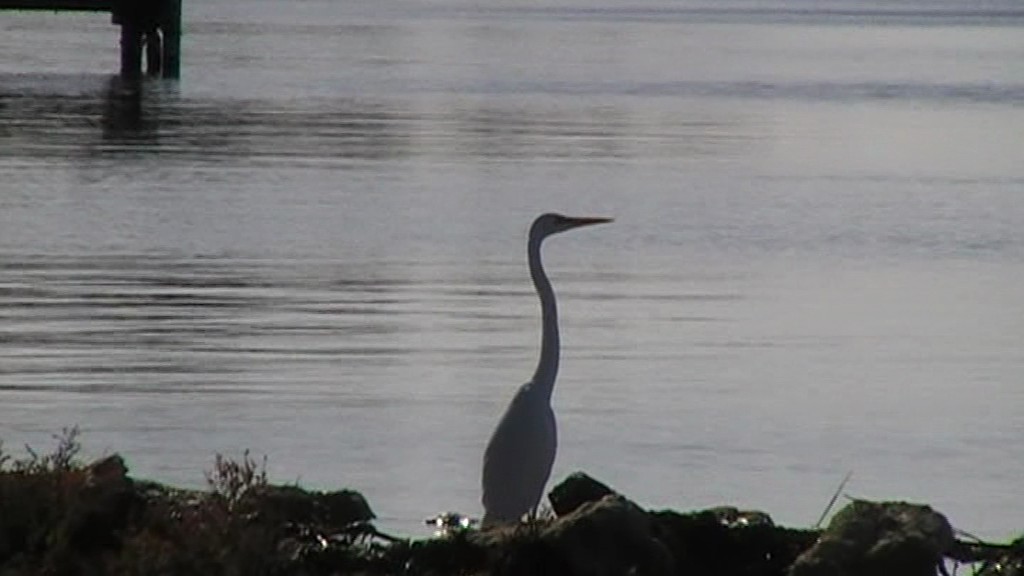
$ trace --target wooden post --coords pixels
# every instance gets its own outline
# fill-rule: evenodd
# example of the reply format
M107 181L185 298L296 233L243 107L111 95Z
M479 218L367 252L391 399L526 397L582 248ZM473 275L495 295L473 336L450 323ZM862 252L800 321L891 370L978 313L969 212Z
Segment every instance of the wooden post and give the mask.
M142 47L146 44L146 71L151 75L161 75L165 78L176 79L180 77L182 18L182 0L0 0L0 10L28 10L110 12L113 23L120 26L120 52L121 76L125 79L139 79L142 75Z
M127 80L137 80L141 78L141 30L137 27L137 23L132 18L125 18L120 22L121 30L120 46L121 58L121 77Z
M162 66L163 78L176 79L180 78L180 55L182 26L181 22L182 18L181 0L164 0L161 12L160 26L163 37Z
M144 36L145 40L146 60L146 74L151 77L160 76L163 57L163 52L160 29L153 27L146 31Z

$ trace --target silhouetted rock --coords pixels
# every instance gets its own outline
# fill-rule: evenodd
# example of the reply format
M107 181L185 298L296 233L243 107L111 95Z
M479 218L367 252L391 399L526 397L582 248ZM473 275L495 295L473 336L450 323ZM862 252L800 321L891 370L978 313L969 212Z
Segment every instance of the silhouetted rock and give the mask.
M585 503L598 501L608 495L617 493L614 490L583 472L578 471L573 473L551 490L548 495L552 508L556 515L560 517L569 514Z
M55 455L14 461L0 457L0 575L68 574L126 576L158 574L247 574L310 576L408 574L412 575L487 574L506 576L702 575L713 576L933 576L943 556L965 562L987 562L976 572L982 576L1024 576L1024 540L1007 546L955 541L947 519L926 506L856 501L836 514L827 532L778 528L766 513L722 507L696 512L648 511L584 473L575 473L552 490L551 499L560 516L477 531L461 521L441 538L407 540L381 535L371 523L375 516L363 496L353 491L320 492L270 484L249 457L240 462L218 458L208 490L184 490L130 478L123 459L113 454L83 467L74 460L76 445L67 441Z
M995 546L1002 549L999 553L991 556L984 564L980 570L975 573L975 576L1024 576L1024 537L1018 539L1006 546Z
M655 536L655 526L648 513L621 495L611 494L597 501L585 503L570 514L554 519L541 519L525 524L498 526L471 533L470 540L489 552L491 574L512 576L527 575L595 576L624 574L657 575L673 573L671 555Z
M500 553L501 548L497 541L486 537L487 532L465 530L449 533L446 537L417 540L407 544L407 558L402 565L407 574L461 574L486 573L493 557ZM400 546L404 544L397 543L393 546Z
M100 486L114 487L121 489L129 487L131 482L127 475L128 469L120 455L114 454L103 458L102 458L85 467L87 486L93 487Z
M560 558L560 562L570 574L601 576L626 574L645 575L669 575L674 573L673 559L671 554L657 537L655 523L648 513L622 495L610 494L595 502L587 502L569 514L560 518L544 530L541 537Z
M314 524L329 533L333 530L340 530L354 523L372 521L375 516L365 498L357 492L349 490L326 492L308 491L296 486L268 485L249 490L243 499L243 505L267 520L307 525Z
M557 574L571 576L614 574L699 574L707 576L782 576L800 553L812 545L819 535L818 531L779 529L765 513L726 507L686 514L670 511L648 512L620 494L611 493L595 501L586 502L567 515L520 525L499 527L482 531L469 538L491 552L493 573L504 575ZM579 473L574 476L585 493L593 486L605 486Z
M115 454L99 460L89 465L82 471L65 471L65 479L69 480L68 485L77 488L77 492L66 504L64 519L61 525L67 545L80 551L84 549L99 549L116 544L117 532L127 524L130 514L139 502L131 480L127 475L128 470L120 456Z
M798 558L791 568L790 576L872 576L886 574L905 576L934 576L945 552L954 542L953 530L946 518L927 506L896 502L877 503L857 500L838 512L817 543Z
M720 507L691 513L683 513L667 510L650 513L657 527L657 536L672 553L680 574L764 576L777 576L783 574L797 556L814 543L818 536L818 531L778 528L765 513L753 511L741 511L732 507Z

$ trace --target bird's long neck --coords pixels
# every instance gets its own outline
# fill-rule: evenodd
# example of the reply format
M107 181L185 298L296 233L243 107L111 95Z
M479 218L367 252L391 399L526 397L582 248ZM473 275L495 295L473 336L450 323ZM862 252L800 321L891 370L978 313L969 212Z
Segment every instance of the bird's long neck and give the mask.
M535 388L547 398L550 398L558 369L560 344L559 337L556 300L550 282L543 268L540 249L541 239L530 238L528 245L528 257L530 274L541 303L542 319L542 333L540 358L532 381Z

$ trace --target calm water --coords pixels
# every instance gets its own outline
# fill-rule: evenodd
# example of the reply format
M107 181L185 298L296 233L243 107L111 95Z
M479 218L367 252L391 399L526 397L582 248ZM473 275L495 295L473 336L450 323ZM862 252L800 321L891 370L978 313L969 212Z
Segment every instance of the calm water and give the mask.
M89 454L119 451L137 475L198 487L216 452L267 454L272 478L322 488L353 487L366 493L386 529L423 535L422 518L445 509L479 514L479 461L486 438L516 386L532 373L538 338L538 311L525 269L524 236L531 217L543 211L615 216L617 222L550 240L544 254L561 302L564 353L555 400L562 442L553 477L583 468L649 506L686 509L725 503L763 508L784 524L811 525L847 471L851 496L928 501L964 530L1002 539L1023 530L1024 423L1024 13L1018 3L780 3L772 6L562 2L495 4L213 0L187 3L181 83L149 82L136 103L106 75L116 69L116 31L102 15L0 14L0 436L9 450L50 447L52 432L77 423Z

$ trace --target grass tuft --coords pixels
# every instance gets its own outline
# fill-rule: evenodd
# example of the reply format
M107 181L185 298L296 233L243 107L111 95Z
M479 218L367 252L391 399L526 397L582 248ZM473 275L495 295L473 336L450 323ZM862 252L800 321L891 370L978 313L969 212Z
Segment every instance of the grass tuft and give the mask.
M218 453L215 457L213 470L205 473L207 483L212 493L217 496L224 499L230 508L234 509L247 494L251 494L255 488L264 488L269 484L266 469L267 459L265 455L261 463L257 463L250 455L249 450L245 450L240 461L233 460Z

